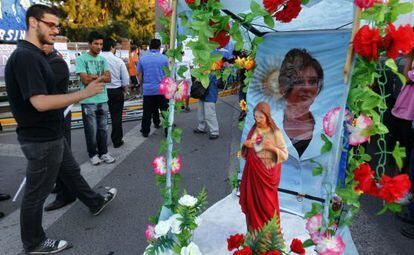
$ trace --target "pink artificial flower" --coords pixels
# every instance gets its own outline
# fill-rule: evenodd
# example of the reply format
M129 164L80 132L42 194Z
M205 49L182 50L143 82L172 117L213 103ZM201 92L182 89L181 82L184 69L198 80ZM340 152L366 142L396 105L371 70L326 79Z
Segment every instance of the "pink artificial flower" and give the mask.
M158 6L160 9L164 14L164 15L169 16L172 14L173 10L171 5L171 1L169 0L158 0L157 3L158 1Z
M145 231L146 240L149 241L157 239L155 237L155 225L149 224L151 225L147 225L147 227Z
M307 220L306 227L305 227L307 231L311 234L317 232L319 232L322 226L322 219L323 217L321 213L317 213L317 214L313 216L308 219Z
M164 156L159 156L154 159L152 164L153 166L154 172L158 175L165 175L167 171L166 162Z
M166 99L170 99L173 98L175 93L177 89L177 85L174 79L170 77L165 77L161 82L159 85L159 92L164 95Z
M331 137L336 133L338 126L339 116L340 110L341 112L341 107L336 107L327 112L323 119L323 127L325 134ZM349 113L348 109L345 109L345 119L351 121L352 117Z
M345 249L345 245L340 235L337 235L333 237L328 235L325 235L316 245L315 251L320 255L340 255L344 253Z
M179 156L174 158L173 157L171 164L171 172L172 174L176 174L179 173L180 170L182 166L181 157Z
M361 113L359 117L353 121L352 125L347 124L348 129L350 133L349 136L349 144L353 146L356 146L361 144L370 140L370 136L364 136L360 133L365 130L369 129L373 123L373 121L367 116Z
M181 101L187 98L188 96L188 89L189 85L187 81L186 80L182 80L177 86L177 87L174 98L177 101Z

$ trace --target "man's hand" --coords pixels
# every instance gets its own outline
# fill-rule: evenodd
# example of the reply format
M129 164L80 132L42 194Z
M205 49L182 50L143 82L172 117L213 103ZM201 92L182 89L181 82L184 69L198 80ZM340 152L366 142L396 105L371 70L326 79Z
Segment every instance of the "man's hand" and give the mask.
M104 89L105 84L101 82L99 82L99 79L98 79L89 83L89 85L85 87L86 88L82 91L85 93L85 97L88 98L100 93L101 93L105 90Z

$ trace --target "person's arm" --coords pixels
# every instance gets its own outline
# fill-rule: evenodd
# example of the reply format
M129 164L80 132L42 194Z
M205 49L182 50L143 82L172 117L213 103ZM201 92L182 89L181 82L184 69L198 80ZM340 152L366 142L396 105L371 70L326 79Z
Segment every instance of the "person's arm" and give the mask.
M93 75L85 73L79 73L80 79L82 83L86 86L87 85L93 81L98 79L98 75Z
M41 112L63 108L67 106L78 102L82 100L93 96L99 93L102 93L104 89L104 83L98 82L98 80L90 82L88 86L83 90L67 94L53 95L35 95L30 97L29 99L34 108L38 111Z
M121 85L124 87L128 86L129 84L130 77L126 66L123 62L119 62L120 70L121 81Z
M100 82L109 83L111 82L111 75L109 71L107 70L103 72L103 75L102 75L98 78Z

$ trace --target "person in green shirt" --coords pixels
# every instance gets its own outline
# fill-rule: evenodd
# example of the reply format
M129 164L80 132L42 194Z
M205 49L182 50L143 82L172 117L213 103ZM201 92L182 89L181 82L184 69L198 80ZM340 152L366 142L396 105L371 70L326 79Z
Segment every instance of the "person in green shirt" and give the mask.
M115 160L108 152L107 146L108 108L108 97L105 85L104 91L92 97L81 101L82 111L82 116L87 147L90 160L93 165L97 165L102 162L109 163L115 162ZM105 59L99 55L103 46L103 35L93 30L89 35L88 41L89 45L89 51L83 54L76 59L76 72L80 77L80 86L81 92L91 82L99 78L103 82L108 83L112 80L108 69L108 65Z

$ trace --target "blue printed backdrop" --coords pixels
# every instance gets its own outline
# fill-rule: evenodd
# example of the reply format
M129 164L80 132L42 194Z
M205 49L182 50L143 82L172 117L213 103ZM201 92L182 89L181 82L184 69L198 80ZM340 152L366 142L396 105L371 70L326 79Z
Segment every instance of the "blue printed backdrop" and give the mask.
M323 118L328 111L339 106L345 106L348 88L343 82L343 70L350 38L350 30L334 30L330 31L292 32L271 33L265 36L265 41L261 44L256 57L257 67L247 93L248 112L242 137L243 142L254 122L252 110L258 102L263 101L270 103L272 116L277 125L281 130L285 138L289 153L289 159L282 164L282 173L280 187L301 194L305 194L324 199L328 197L330 192L334 191L337 182L340 153L339 147L341 143L339 132L331 139L334 145L332 150L328 153L321 155L320 150L324 143L320 136L323 132L322 122ZM294 146L295 142L288 137L284 128L284 118L288 112L285 99L279 94L278 85L279 71L283 60L287 52L294 48L305 49L320 63L324 74L323 87L310 106L309 110L315 121L308 145L301 156ZM279 192L280 208L302 216L311 209L311 204L316 201L301 198L290 194ZM312 169L318 165L314 161L321 163L326 171L318 176L313 176ZM341 125L337 125L340 132Z
M25 22L25 14L27 9L29 8L33 1L31 0L4 0L0 2L0 41L16 41L19 39L24 39L26 27Z

